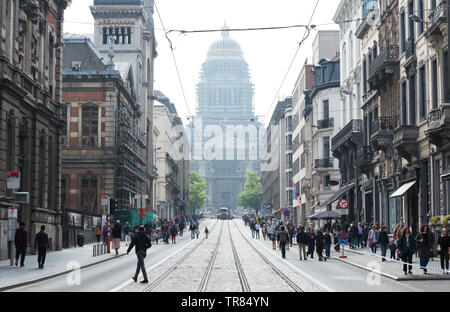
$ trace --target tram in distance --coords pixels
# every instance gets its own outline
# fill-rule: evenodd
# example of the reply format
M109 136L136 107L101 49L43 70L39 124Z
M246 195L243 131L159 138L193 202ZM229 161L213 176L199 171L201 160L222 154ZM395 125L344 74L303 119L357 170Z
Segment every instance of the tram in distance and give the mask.
M227 207L221 207L218 212L217 218L221 220L229 220L233 219L231 213L230 209Z

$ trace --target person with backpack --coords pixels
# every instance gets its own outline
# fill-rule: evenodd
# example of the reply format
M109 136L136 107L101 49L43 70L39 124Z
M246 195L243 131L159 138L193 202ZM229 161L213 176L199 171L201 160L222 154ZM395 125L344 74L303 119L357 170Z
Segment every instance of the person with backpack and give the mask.
M40 269L43 269L45 261L47 249L49 249L50 248L48 236L45 232L45 226L43 225L42 224L40 232L36 234L35 239L35 248L38 252L38 264Z
M272 242L272 246L275 251L277 247L277 235L278 235L273 225L271 225L271 233L272 233L270 238Z
M143 225L140 225L138 233L136 233L127 251L127 256L134 246L137 258L138 259L136 273L132 278L136 283L140 270L142 272L144 279L140 283L148 283L147 273L146 272L144 259L146 258L146 253L147 249L151 247L151 241L149 237L145 233L145 229Z
M289 236L288 234L285 230L284 226L282 226L281 225L280 230L278 233L278 241L280 245L280 249L282 254L282 259L286 258L286 242L287 244L289 240Z

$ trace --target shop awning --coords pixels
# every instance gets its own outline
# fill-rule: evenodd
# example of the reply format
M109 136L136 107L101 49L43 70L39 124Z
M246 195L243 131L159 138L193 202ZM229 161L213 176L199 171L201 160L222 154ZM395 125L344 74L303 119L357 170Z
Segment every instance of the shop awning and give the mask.
M321 206L321 207L325 207L330 204L340 199L346 192L355 187L355 183L354 182L344 187L339 190L334 194L326 200L325 200Z
M393 198L403 196L416 182L417 181L413 181L404 184L391 195L390 198Z
M305 218L311 220L332 219L339 219L341 216L338 212L334 211L323 211L307 217Z

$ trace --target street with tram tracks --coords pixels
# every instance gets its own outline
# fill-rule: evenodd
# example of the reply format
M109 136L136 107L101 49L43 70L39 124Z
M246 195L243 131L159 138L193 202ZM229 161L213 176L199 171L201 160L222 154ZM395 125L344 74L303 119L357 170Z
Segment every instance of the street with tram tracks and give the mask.
M261 239L252 239L249 228L240 220L217 220L207 219L200 224L201 234L199 239L191 239L189 234L177 238L177 244L165 245L161 244L152 246L145 261L149 280L148 284L135 283L131 279L136 267L136 258L133 251L128 256L123 248L119 252L125 255L79 270L80 283L76 285L68 283L68 274L50 278L23 286L8 289L8 291L76 291L151 292L302 292L367 291L397 292L402 291L447 291L450 286L450 281L397 281L381 276L379 284L367 283L369 272L333 259L326 262L320 262L316 259L305 261L298 261L298 250L296 244L288 250L286 259L282 259L280 250L273 250L270 241ZM202 231L207 226L211 231L207 239Z

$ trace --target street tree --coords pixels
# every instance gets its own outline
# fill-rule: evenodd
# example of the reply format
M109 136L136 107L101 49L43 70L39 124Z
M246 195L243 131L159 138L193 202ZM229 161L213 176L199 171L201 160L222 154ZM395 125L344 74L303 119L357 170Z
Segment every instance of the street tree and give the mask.
M251 209L256 211L260 208L261 192L261 177L255 172L250 172L246 174L246 181L244 187L244 191L238 195L238 204L246 209Z
M206 180L201 178L198 174L194 172L190 172L189 191L189 204L191 209L193 213L204 206L205 202L208 197L206 194Z

